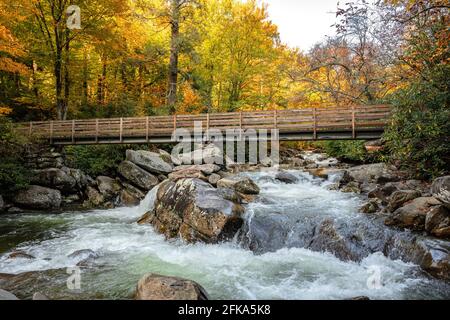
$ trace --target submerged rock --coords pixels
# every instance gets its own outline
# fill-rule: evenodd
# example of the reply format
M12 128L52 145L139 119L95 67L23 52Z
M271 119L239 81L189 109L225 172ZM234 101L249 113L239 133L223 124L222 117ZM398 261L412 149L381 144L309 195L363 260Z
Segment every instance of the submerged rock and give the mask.
M197 283L193 281L177 277L172 277L153 274L146 274L138 282L135 295L135 300L208 300L208 295L203 287Z
M141 150L137 151L131 150L126 150L126 160L131 162L137 165L143 169L155 174L168 174L172 172L173 168L172 164L167 162L164 160L165 156L157 153L146 151Z
M51 209L59 209L61 205L62 200L61 191L35 185L31 185L25 189L18 192L13 198L13 202L20 207L28 209L46 210Z
M8 259L34 259L35 257L23 251L15 251L8 255Z
M146 171L141 168L135 164L129 161L124 161L118 166L118 171L123 177L136 186L144 190L149 191L154 187L159 184L158 178Z
M199 179L181 179L176 182L170 181L163 182L159 187L154 209L151 213L147 214L145 218L140 220L141 223L151 223L159 232L164 234L168 238L180 237L187 242L192 242L201 241L209 243L216 243L222 240L229 239L236 233L243 223L242 215L244 208L239 205L223 198L216 189L209 184Z

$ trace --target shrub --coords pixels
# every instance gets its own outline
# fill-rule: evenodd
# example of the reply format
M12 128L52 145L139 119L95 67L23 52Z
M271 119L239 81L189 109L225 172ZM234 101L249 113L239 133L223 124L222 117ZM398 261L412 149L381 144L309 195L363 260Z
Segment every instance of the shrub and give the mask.
M366 150L364 145L364 141L325 141L316 143L317 146L325 151L329 155L345 161L360 162L364 162L368 160L368 154Z
M392 120L388 129L385 134L385 138L390 154L390 159L398 162L401 167L408 170L417 177L429 179L447 174L449 170L450 156L450 111L448 105L449 100L448 75L448 66L446 72L437 72L433 77L433 81L419 81L400 91L391 98L394 108Z

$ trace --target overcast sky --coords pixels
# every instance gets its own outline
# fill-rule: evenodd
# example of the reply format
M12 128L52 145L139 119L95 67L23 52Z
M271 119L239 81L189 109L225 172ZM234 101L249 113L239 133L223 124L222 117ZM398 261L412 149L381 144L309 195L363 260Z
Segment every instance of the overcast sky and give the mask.
M278 25L282 41L293 47L297 47L305 51L307 51L316 43L322 40L325 36L334 34L334 30L331 26L335 21L335 14L338 0L261 0L269 5L269 12L271 20ZM349 1L341 0L341 4Z

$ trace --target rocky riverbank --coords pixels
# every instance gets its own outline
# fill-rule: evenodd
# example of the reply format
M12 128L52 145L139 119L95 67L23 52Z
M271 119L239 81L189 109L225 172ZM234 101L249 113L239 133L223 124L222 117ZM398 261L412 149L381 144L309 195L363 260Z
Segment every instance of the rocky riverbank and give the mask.
M449 177L442 177L431 183L408 179L406 174L387 164L375 164L356 166L342 163L321 153L284 150L279 168L269 168L263 165L183 165L164 151L154 152L128 150L125 161L119 165L119 177L88 177L78 170L67 168L58 160L59 168L35 168L34 184L5 203L10 212L20 211L15 206L37 210L60 210L70 203L67 199L71 198L84 207L99 207L132 206L138 204L150 190L155 199L149 205L148 212L139 219L139 223L151 225L168 239L178 238L187 243L220 243L234 238L245 248L252 250L256 254L274 252L283 248L303 248L319 252L329 252L343 261L361 261L370 255L379 252L391 259L398 259L418 265L427 273L437 278L450 280L449 209ZM289 215L273 212L249 215L253 205L271 201L260 195L260 184L271 181L283 184L298 184L305 177L294 172L300 172L313 177L313 183L326 183L327 189L356 195L365 202L358 217L341 219L322 215L304 215L300 206L297 214ZM195 285L182 284L200 298L207 297ZM143 285L149 282L153 286L161 286L147 279L141 283L142 298L148 296ZM177 283L182 280L162 280L155 276L159 282Z

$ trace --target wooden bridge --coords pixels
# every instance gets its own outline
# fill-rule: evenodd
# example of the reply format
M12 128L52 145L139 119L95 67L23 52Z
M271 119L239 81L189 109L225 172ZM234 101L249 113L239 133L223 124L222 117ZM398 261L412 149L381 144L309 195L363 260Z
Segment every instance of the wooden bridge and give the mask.
M183 115L102 119L56 121L22 123L18 124L18 130L34 139L43 139L54 145L122 144L167 143L172 143L172 135L175 129L188 129L192 134L195 122L201 121L204 133L209 129L217 129L224 133L228 129L239 131L250 129L279 130L279 138L283 141L340 140L351 139L370 140L380 138L389 119L390 113L390 107L385 105L374 105L372 106L357 106L345 108L310 108L295 110L243 112L191 115Z

